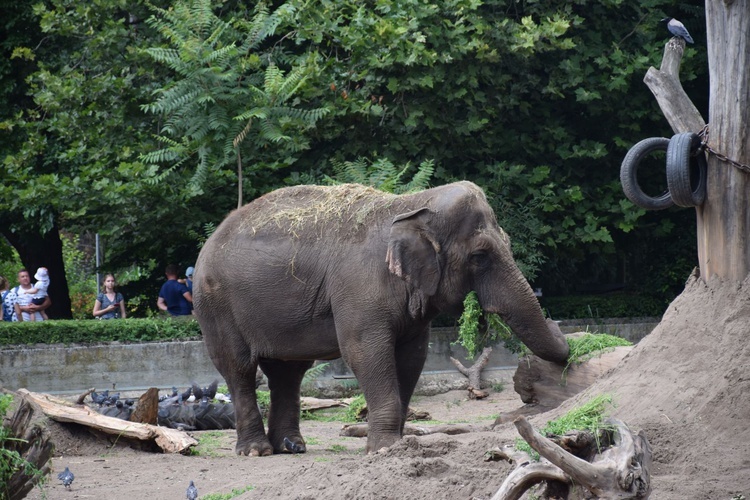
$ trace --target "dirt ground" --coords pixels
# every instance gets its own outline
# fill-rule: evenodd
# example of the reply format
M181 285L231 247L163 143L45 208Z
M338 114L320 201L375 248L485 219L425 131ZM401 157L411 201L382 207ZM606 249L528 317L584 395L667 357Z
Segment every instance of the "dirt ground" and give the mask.
M487 449L514 443L517 435L511 423L488 430L497 415L523 405L511 386L483 400L469 401L464 391L453 391L435 396L414 398L411 407L431 413L433 421L425 426L441 423L468 423L488 426L486 431L451 436L440 434L405 438L382 454L364 455L365 438L339 437L341 423L304 420L301 429L308 442L307 454L254 458L234 456L234 431L193 433L202 443L196 456L168 455L134 450L126 445L91 439L87 434L56 433L57 443L52 479L42 492L36 490L27 498L72 499L183 499L190 479L194 481L201 495L253 488L234 498L337 499L490 499L512 468L508 463L483 461ZM596 394L613 394L616 406L611 412L635 430L644 429L653 450L653 500L740 500L750 495L750 279L741 285L712 281L707 285L691 278L684 293L669 307L661 324L617 366L586 391L563 404L559 409L530 419L537 427ZM77 475L71 491L64 490L55 475L67 465Z

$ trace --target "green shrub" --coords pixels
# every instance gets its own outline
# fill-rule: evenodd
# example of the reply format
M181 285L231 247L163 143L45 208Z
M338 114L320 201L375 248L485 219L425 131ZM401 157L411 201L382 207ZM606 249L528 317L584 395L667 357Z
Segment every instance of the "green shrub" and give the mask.
M624 292L601 295L580 295L553 297L540 297L540 304L550 317L557 320L564 319L597 318L639 317L650 316L662 316L669 304L662 299L642 294L633 294Z
M194 339L201 336L200 326L193 318L187 317L186 319L160 318L132 318L121 320L53 320L42 322L0 322L0 346L37 344L38 343L48 344L61 343L66 344L108 342L114 341L127 342L135 342Z

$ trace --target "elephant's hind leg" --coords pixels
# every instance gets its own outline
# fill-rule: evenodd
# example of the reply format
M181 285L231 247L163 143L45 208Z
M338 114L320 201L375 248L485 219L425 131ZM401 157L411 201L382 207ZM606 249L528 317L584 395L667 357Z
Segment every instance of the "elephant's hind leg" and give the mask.
M238 341L212 344L209 351L219 371L225 378L234 404L237 439L235 450L238 455L261 456L267 456L273 454L273 449L266 435L262 417L257 403L256 384L256 375L258 363L251 354L250 348L245 344Z
M284 439L286 438L290 441L295 453L302 453L306 451L305 443L299 428L300 416L300 389L302 380L306 372L312 365L314 361L285 361L265 359L260 359L260 366L267 378L270 391L271 403L268 416L268 438L276 453L280 453L286 450Z

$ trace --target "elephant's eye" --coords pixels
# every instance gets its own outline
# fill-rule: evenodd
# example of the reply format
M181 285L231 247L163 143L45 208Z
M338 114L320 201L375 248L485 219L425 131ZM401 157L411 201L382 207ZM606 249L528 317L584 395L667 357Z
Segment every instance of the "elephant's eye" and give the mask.
M487 252L483 251L478 251L470 254L470 263L478 268L482 268L486 267L490 264L490 260Z

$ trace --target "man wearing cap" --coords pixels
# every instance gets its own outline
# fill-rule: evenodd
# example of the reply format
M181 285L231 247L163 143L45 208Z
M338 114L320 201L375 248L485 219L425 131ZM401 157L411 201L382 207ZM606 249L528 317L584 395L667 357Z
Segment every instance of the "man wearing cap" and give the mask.
M162 311L167 312L173 316L181 316L190 315L192 311L192 295L185 284L179 282L177 278L179 273L179 269L175 264L170 264L165 269L165 274L168 280L162 285L157 302L157 307Z

